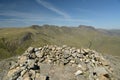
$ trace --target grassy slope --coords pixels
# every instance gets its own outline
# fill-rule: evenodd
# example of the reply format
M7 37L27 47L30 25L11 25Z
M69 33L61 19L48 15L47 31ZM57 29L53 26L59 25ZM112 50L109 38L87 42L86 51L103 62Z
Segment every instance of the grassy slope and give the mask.
M89 47L90 44L92 44L90 48L98 51L104 53L108 53L114 55L120 55L119 51L120 49L120 36L112 36L108 34L100 32L100 31L94 29L84 28L85 27L80 28L76 28L60 27L51 27L45 26L43 27L39 27L33 28L35 27L21 28L8 28L0 29L0 57L1 59L12 56L18 54L16 55L23 53L24 50L29 46L33 46L37 47L47 45L47 44L63 45L65 44L69 46L73 46L79 48L83 47L85 48ZM25 35L29 33L31 33L30 38L27 38L21 42L21 41L24 36Z

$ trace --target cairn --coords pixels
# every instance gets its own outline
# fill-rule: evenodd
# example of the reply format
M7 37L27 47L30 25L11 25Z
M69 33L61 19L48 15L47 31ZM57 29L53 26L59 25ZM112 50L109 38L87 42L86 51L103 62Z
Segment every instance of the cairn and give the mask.
M53 80L51 75L52 75L56 75L58 73L56 72L53 74L51 73L49 68L49 71L45 74L49 73L51 74L49 75L43 75L41 71L42 69L42 65L44 64L60 67L62 66L65 67L71 66L69 67L74 67L75 70L71 73L74 77L74 80L112 80L112 73L113 71L111 67L109 62L99 53L93 50L87 49L82 49L84 48L78 49L77 49L73 47L69 47L65 45L61 46L51 45L47 46L49 45L46 46L37 48L31 47L28 48L22 55L18 57L18 61L11 66L4 80ZM64 80L73 80L73 78L70 78L70 76L66 76L68 77L67 79L65 78ZM59 80L63 80L61 77L61 79ZM44 70L43 72L45 72ZM60 75L62 75L61 73ZM64 74L63 76L65 76ZM52 70L52 67L51 68ZM69 68L68 69L69 71ZM53 70L54 72L54 69Z

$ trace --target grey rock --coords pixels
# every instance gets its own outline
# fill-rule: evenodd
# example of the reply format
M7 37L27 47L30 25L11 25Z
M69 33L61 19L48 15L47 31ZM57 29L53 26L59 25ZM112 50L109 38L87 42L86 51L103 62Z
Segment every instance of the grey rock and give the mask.
M104 67L96 67L94 70L94 71L97 75L101 75L108 74L108 73Z
M19 70L12 75L12 80L15 80L20 76L21 70Z
M33 47L29 47L26 51L28 53L33 53L34 49Z
M65 58L63 62L65 66L67 64L70 62L66 59Z
M72 56L75 57L77 56L77 53L72 53Z
M33 68L35 63L35 60L28 60L28 66L29 68Z
M25 74L27 70L24 69L21 73L22 78L24 74Z
M70 57L70 55L68 54L64 54L64 58L66 59Z

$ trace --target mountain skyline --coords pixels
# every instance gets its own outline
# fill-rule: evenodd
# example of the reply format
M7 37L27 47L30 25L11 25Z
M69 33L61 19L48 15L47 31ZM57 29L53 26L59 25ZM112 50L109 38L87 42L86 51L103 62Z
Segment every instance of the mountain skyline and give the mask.
M18 27L34 25L41 25L46 24L62 26L71 26L86 25L95 26L96 28L113 29L120 29L120 22L119 24L120 18L120 10L119 12L120 6L120 0L22 0L18 1L14 0L0 0L0 27Z

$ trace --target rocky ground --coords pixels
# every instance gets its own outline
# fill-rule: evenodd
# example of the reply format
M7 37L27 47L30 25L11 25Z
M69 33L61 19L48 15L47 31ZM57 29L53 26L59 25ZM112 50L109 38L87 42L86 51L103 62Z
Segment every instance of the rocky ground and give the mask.
M119 69L120 62L119 64L120 59L118 57L114 57L109 55L104 55L104 56L100 53L97 52L93 50L87 49L77 49L73 47L69 47L65 45L61 46L52 45L48 46L48 45L43 47L37 48L29 47L25 52L25 53L17 58L11 58L0 62L0 80L120 80L120 76L119 78L120 72L120 67Z

